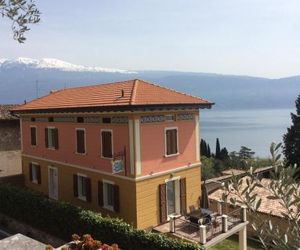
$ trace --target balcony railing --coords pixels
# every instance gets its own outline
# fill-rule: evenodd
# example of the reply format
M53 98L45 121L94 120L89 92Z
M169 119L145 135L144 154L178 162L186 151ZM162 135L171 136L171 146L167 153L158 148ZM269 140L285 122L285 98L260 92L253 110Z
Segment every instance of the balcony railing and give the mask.
M198 242L203 245L212 240L218 236L226 233L238 225L246 221L246 207L241 207L234 210L227 214L217 213L210 215L210 218L208 219L204 217L199 220L199 223L191 222L188 217L184 216L177 217L175 216L171 217L169 223L169 232L179 237L187 239Z

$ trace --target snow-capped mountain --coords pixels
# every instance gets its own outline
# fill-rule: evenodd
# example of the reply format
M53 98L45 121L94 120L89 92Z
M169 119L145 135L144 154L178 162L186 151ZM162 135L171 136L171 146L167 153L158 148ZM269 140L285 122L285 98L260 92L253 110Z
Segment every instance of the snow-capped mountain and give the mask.
M1 59L0 57L0 69L24 68L41 69L54 69L63 71L76 72L99 72L116 73L131 74L135 74L136 72L125 70L108 68L98 67L94 67L79 65L74 64L57 59L53 58L34 59L30 58L20 57L16 59Z
M18 103L48 94L50 90L94 84L97 84L138 78L154 82L179 91L204 97L217 103L214 108L227 109L232 109L281 108L292 107L300 89L300 76L278 79L270 79L253 77L198 73L194 73L174 71L131 71L115 69L108 69L100 67L89 67L77 65L56 59L34 59L21 57L14 59L0 59L0 103Z

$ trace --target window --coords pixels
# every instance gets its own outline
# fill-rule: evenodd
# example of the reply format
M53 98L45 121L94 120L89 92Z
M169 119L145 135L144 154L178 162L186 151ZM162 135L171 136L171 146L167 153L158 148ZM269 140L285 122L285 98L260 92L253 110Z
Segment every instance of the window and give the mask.
M107 182L103 182L103 195L104 207L109 208L107 209L113 210L114 202L114 185L110 183Z
M114 184L113 182L104 180L103 182L101 181L98 182L98 199L99 205L107 209L115 212L119 212L119 186Z
M112 131L110 130L102 130L101 133L101 155L103 158L107 158L111 159L113 155L112 142Z
M54 122L54 118L53 117L49 117L48 120L48 122Z
M84 118L82 117L77 117L77 123L84 123Z
M35 122L36 121L35 117L31 117L31 122Z
M86 153L85 136L85 129L76 129L76 135L77 147L76 152L80 154L84 154Z
M41 176L40 165L39 165L36 163L31 163L29 166L30 176L30 180L32 183L41 184Z
M45 131L45 143L47 148L54 149L58 149L58 144L59 146L58 139L58 129L56 128L46 128Z
M111 123L111 118L109 117L103 117L102 120L103 123Z
M86 193L87 195L86 188L86 180L87 178L83 176L78 175L77 177L78 179L78 198L85 200L86 200Z
M80 174L76 174L73 176L74 192L74 196L81 200L90 202L91 200L91 179L84 175Z
M178 154L178 133L177 128L169 128L165 130L165 138L166 156L169 156Z
M31 144L32 146L36 146L37 144L37 128L33 126L31 128L30 126L31 140Z

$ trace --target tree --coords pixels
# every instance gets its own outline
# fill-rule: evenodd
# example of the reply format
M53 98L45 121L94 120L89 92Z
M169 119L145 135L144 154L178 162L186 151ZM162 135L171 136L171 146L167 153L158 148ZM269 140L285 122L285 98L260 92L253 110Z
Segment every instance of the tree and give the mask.
M216 159L220 159L220 150L221 152L219 139L218 137L216 140L216 148L215 157Z
M285 167L281 167L279 150L281 145L277 145L273 142L270 147L272 165L275 169L275 174L272 174L271 179L268 185L263 185L260 178L256 176L253 167L247 172L246 187L242 187L243 181L240 177L234 176L232 177L231 181L225 184L223 196L222 198L224 202L228 202L228 197L233 194L229 200L230 203L234 205L245 205L248 209L248 217L251 222L252 227L263 245L264 249L279 249L281 250L300 249L300 186L296 183L296 179L294 177L296 168L291 166ZM258 212L261 205L261 200L256 191L256 187L261 188L272 194L266 198L270 200L276 200L283 208L282 214L287 223L287 228L282 229L279 225L273 224L270 210L270 220L264 218L262 214Z
M24 33L30 30L29 25L38 23L40 20L40 16L41 14L34 2L34 0L0 0L0 13L2 17L6 17L12 21L12 25L11 26L13 34L13 38L20 43L24 43L25 39Z
M297 174L299 178L300 176L300 94L295 102L296 106L296 113L291 113L292 124L290 128L287 129L287 133L284 135L283 139L284 143L283 152L286 158L288 164L292 165L297 164L298 168L298 172Z
M228 150L227 150L225 146L224 148L222 148L219 155L219 159L223 161L227 161L229 158Z
M207 144L207 157L211 158L209 157L211 157L211 152L209 144Z
M201 139L200 148L200 152L201 156L207 156L207 145L205 140Z
M242 160L247 160L252 159L255 153L255 152L251 150L251 149L244 146L241 146L239 153L239 158Z

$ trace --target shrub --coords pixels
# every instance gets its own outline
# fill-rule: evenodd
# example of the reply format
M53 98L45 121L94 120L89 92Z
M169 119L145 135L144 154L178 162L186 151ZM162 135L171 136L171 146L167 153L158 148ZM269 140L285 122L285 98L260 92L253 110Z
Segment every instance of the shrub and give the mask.
M73 232L77 232L80 236L86 233L91 233L96 238L109 244L118 243L121 249L144 250L193 250L200 249L199 245L183 241L170 238L161 234L153 233L147 233L142 230L137 230L120 219L104 217L97 213L77 207L65 202L51 200L39 193L29 190L5 184L0 184L0 212L20 221L24 222L30 225L62 239L68 241Z

